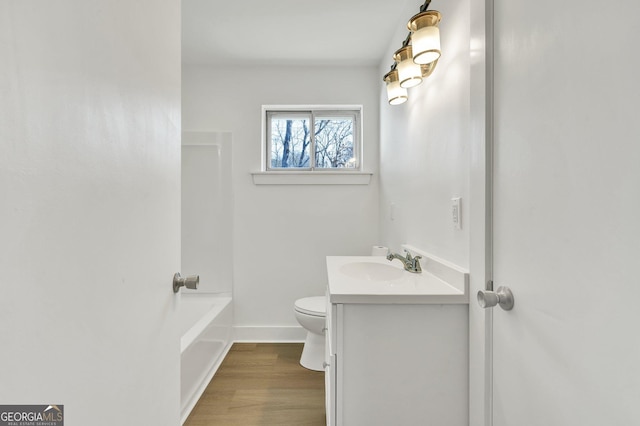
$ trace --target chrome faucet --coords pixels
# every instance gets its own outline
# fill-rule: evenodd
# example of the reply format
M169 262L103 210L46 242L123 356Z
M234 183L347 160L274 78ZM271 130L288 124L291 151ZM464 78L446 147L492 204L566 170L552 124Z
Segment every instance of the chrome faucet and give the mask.
M405 249L406 257L396 253L390 253L387 257L388 261L393 261L393 259L397 259L402 262L405 270L409 272L416 273L421 273L422 271L421 266L418 259L421 259L421 256L417 256L413 257L409 251Z

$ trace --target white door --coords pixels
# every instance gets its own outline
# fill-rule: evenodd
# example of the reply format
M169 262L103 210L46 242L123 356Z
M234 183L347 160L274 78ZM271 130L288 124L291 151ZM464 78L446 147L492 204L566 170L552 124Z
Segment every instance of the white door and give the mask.
M510 286L516 300L512 312L494 308L493 419L494 426L640 426L640 307L640 121L640 56L638 52L640 3L634 1L608 2L568 0L534 2L495 0L494 286Z
M0 1L0 272L0 405L64 405L65 425L179 425L179 341L174 319L176 300L170 284L180 265L180 2L170 0L72 0L50 1Z

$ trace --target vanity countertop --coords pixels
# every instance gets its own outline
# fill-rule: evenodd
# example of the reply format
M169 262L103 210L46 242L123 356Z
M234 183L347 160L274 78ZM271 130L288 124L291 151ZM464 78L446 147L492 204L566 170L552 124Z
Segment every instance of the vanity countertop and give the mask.
M329 302L334 303L395 304L468 304L468 273L452 265L414 250L410 250L414 255L417 253L423 256L421 273L413 273L405 271L400 261L396 260L391 262L382 256L327 256L328 288Z

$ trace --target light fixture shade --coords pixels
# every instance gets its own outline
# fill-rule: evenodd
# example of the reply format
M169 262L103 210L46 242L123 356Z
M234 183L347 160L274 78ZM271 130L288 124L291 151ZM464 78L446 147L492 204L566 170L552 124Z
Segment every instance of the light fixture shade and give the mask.
M436 60L441 56L440 35L438 25L441 19L441 14L437 11L426 11L418 14L412 17L407 26L411 33L411 41L413 57L413 61L417 64L427 64Z
M386 87L387 91L388 101L390 105L398 105L406 102L408 98L407 89L401 87L398 78L398 73L397 69L393 69L383 77L386 83Z
M422 81L422 75L420 66L413 61L412 47L409 44L396 51L393 58L397 64L398 78L400 82L400 86L404 88L410 88L419 85Z

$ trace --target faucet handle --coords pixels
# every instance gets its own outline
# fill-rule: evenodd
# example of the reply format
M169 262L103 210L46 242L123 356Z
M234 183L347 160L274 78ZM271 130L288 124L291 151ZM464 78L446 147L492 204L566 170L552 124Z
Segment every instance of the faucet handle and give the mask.
M418 255L411 259L412 267L414 270L414 272L422 272L422 269L420 264L419 259L423 259L421 258L423 257Z
M408 260L417 260L422 259L422 256L418 255L416 256L412 256L409 250L405 248L403 250L406 254L407 261Z

